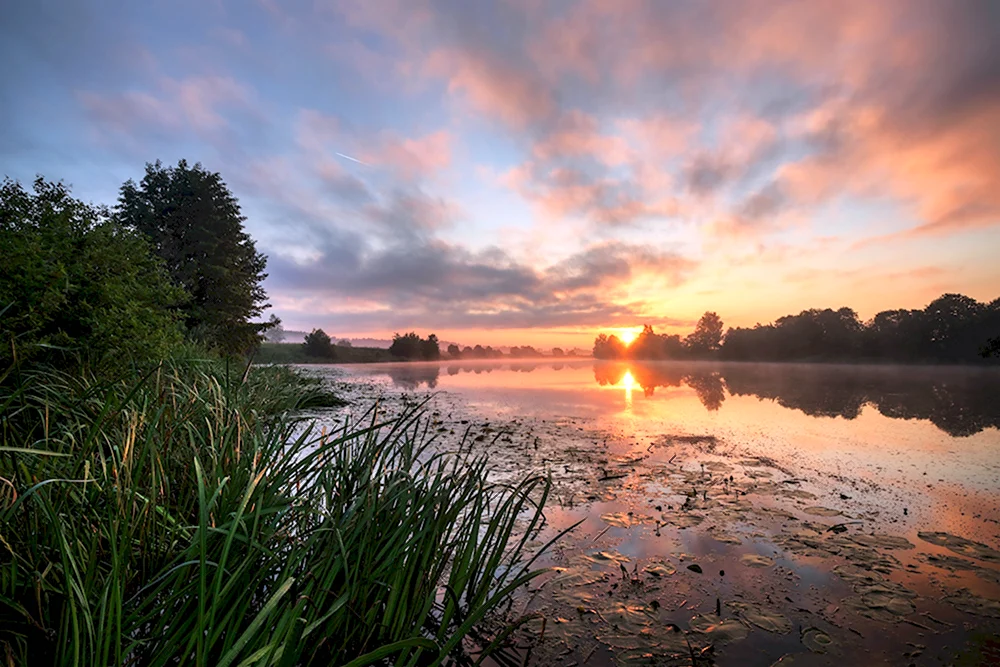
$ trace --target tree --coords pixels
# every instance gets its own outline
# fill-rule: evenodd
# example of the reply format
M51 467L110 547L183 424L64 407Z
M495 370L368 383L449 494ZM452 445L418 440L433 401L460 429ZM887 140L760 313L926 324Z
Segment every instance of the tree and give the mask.
M354 347L351 341L347 339L340 339L336 344L339 347L350 348Z
M336 358L336 351L332 343L330 336L321 329L315 329L306 336L303 345L302 343L304 353L309 357L316 359L332 360Z
M619 359L625 356L626 347L622 341L615 335L609 335L601 333L595 340L593 351L593 357L600 359Z
M138 185L129 179L121 188L115 214L123 225L147 235L156 254L163 259L171 278L191 296L181 310L189 337L225 354L244 353L255 346L268 325L252 322L268 306L262 283L265 277L266 257L257 251L253 241L243 228L244 219L237 201L218 174L182 160L174 167L164 167L159 161L146 165L146 174Z
M268 342L275 343L280 343L285 339L286 335L281 319L272 313L269 318L267 324L267 330L265 334L265 337Z
M421 357L426 360L436 360L440 358L440 350L438 338L435 334L430 334L427 339L421 342Z
M402 335L396 333L393 337L393 341L389 349L390 354L401 359L414 360L418 359L429 360L435 360L440 358L440 350L438 338L435 334L429 335L427 339L423 339L413 331Z
M447 351L450 358L455 359L460 359L462 355L461 351L458 345L453 343L448 346Z
M565 353L563 349L558 347L554 347L551 351L551 354L553 357L560 358L565 356Z
M693 333L688 336L685 342L689 350L698 354L713 353L720 349L723 336L723 323L720 317L714 312L706 312L699 320Z
M0 374L15 354L20 361L27 359L64 367L83 365L97 371L117 369L133 361L140 362L162 359L181 341L180 329L172 308L184 300L184 292L172 285L161 262L155 257L143 236L118 224L104 208L94 207L72 197L66 186L37 178L30 193L17 182L6 178L0 188Z

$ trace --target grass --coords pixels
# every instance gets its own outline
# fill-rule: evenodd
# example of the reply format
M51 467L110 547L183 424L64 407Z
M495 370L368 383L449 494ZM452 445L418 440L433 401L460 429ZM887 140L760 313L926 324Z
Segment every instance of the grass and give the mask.
M541 527L549 482L536 476L510 488L488 483L485 460L466 451L435 453L419 410L385 421L373 410L362 422L320 434L293 413L321 394L286 368L255 368L240 376L204 363L158 367L137 381L106 383L49 371L0 382L0 661L7 664L59 665L175 665L210 666L368 664L423 665L470 664L498 650L515 623L496 624L497 615L513 591L539 574L524 547Z

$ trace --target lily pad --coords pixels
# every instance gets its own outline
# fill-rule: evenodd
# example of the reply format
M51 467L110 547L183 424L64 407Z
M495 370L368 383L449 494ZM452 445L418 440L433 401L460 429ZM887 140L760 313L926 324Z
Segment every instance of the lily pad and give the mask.
M829 517L842 515L841 511L820 506L812 506L802 509L804 513L816 516L824 516Z
M601 515L600 519L612 526L627 528L631 526L632 524L630 517L624 512L618 512L614 513L606 513Z
M692 527L698 525L704 521L704 517L698 514L694 514L687 512L683 512L671 515L665 514L662 515L662 520L666 523L682 529Z
M590 560L597 562L622 563L626 563L631 562L629 558L615 551L600 551L590 555Z
M707 614L694 617L690 622L691 631L705 634L713 644L722 645L736 642L745 639L749 633L748 628L738 620L732 619L722 620L714 614Z
M915 545L905 538L900 536L881 534L876 534L868 535L860 534L849 537L853 542L860 545L876 549L901 550L914 549Z
M634 633L638 633L651 625L655 617L655 612L643 605L619 603L614 601L610 606L603 609L601 613L607 622L619 629Z
M550 582L551 585L565 586L571 587L591 585L606 580L608 577L607 573L581 568L559 568L559 572Z
M755 554L744 554L741 558L741 562L748 567L762 568L769 567L774 565L774 560L766 556Z
M944 598L948 602L961 611L974 615L992 618L1000 618L1000 600L990 599L981 597L972 593L967 589L962 589Z
M783 615L772 612L761 610L748 610L742 615L745 620L755 626L769 632L781 634L787 634L792 630L793 625L789 619Z
M803 629L801 636L802 643L811 651L817 653L826 653L833 643L832 639L829 635L817 628L813 627Z
M645 567L643 571L653 576L659 578L675 574L676 570L668 564L664 563L655 563Z
M947 548L957 554L989 562L1000 563L1000 553L986 545L944 532L919 532L918 537L926 542Z

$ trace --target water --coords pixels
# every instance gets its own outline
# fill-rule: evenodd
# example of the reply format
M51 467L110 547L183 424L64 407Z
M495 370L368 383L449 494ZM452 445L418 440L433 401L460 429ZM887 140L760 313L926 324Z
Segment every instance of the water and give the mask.
M554 478L547 534L581 520L581 525L548 554L546 563L561 569L539 581L537 593L522 598L523 611L537 614L519 641L530 664L692 664L754 664L769 665L786 655L797 664L922 664L965 656L971 665L1000 658L994 642L1000 623L1000 505L1000 371L988 369L689 363L619 364L575 361L396 364L317 368L360 406L377 397L392 412L431 394L427 409L443 448L464 438L491 455L497 480L541 472Z

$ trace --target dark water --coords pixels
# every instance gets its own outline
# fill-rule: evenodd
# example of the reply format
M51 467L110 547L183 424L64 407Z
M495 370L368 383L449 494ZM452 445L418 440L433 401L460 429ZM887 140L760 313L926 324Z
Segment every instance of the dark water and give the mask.
M524 612L536 614L521 637L518 659L534 664L762 664L840 664L991 664L1000 618L1000 554L1000 372L990 369L741 364L612 364L583 360L568 362L397 364L329 368L328 375L361 405L375 396L398 407L429 393L441 444L476 438L494 462L498 480L540 471L554 478L548 531L583 522L548 554L546 564L559 568L520 602Z

